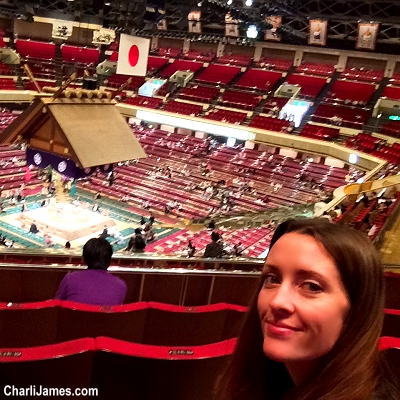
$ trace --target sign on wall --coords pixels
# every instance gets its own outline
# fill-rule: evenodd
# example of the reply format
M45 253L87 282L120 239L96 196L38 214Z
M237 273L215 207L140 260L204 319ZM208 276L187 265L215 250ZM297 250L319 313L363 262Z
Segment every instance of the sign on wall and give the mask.
M191 33L202 33L201 16L201 11L191 11L188 15L188 31Z
M280 16L268 16L265 18L265 22L273 26L271 27L273 28L264 31L264 38L265 40L276 41L281 41L281 37L278 32L278 30L281 26L282 22L282 17Z
M73 26L73 22L71 21L59 20L53 20L52 37L52 38L59 39L67 40L71 35L72 37Z
M308 44L313 45L320 45L324 46L326 45L327 37L328 23L327 21L319 20L310 20L309 23L309 29Z
M101 28L98 30L93 31L93 38L92 43L98 45L106 44L107 45L111 44L115 40L116 36L115 31L111 29Z
M379 24L369 23L358 23L358 35L356 43L356 49L375 50L377 37L378 34Z
M225 16L225 36L235 37L239 37L239 28L238 21L232 18L231 14L229 13L228 12Z

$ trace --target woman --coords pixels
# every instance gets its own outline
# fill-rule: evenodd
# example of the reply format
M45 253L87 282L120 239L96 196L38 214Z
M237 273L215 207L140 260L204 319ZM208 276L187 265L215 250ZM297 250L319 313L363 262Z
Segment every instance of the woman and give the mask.
M377 349L383 321L384 285L383 273L377 253L366 237L359 232L321 220L289 220L278 226L272 239L261 282L243 327L232 362L219 381L216 390L216 400L389 400L400 399L400 393Z

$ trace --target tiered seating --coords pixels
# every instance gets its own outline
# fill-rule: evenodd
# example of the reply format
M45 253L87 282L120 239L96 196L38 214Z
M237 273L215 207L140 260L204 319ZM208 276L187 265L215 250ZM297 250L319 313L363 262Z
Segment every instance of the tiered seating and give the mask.
M78 64L89 65L97 64L99 60L100 52L98 49L92 48L74 46L63 44L61 47L62 56L63 58L63 62Z
M383 125L380 130L381 133L387 135L395 137L400 137L400 121L392 121L388 123Z
M47 60L55 60L55 44L53 43L41 42L28 40L24 40L18 39L16 42L16 48L18 53L24 58L31 58Z
M370 115L370 111L355 108L343 107L332 105L325 104L321 104L317 109L312 117L313 121L317 122L340 125L356 129L361 129L368 119Z
M314 98L318 96L323 87L327 83L325 78L309 76L307 75L293 74L288 77L289 78L285 81L289 84L294 85L300 85L301 89L300 95L309 98Z
M382 140L371 135L366 133L360 133L355 136L348 138L345 143L347 147L355 148L355 149L369 153L377 149L378 147L382 142Z
M9 111L5 109L2 111L0 111L0 132L1 132L9 126L18 116L18 114L14 114ZM0 146L0 157L2 149Z
M39 78L45 79L49 79L54 80L55 78L55 66L53 62L48 63L40 61L41 62L29 61L29 60L25 63L27 63L31 71L37 80Z
M14 79L10 78L0 78L0 90L16 90L17 88Z
M204 66L203 65L203 64L199 62L183 60L175 60L172 64L168 65L160 74L162 77L168 78L178 71L190 71L194 73L195 73Z
M204 116L204 118L217 121L220 121L232 124L240 124L247 118L247 114L245 113L228 110L216 108L212 110L208 114Z
M400 337L381 337L379 344L379 349L384 352L387 360L393 373L396 377L400 376Z
M238 108L246 110L253 110L259 104L262 99L262 96L245 92L241 92L230 90L226 90L223 94L220 101L224 106Z
M159 108L163 101L162 99L140 96L138 94L138 96L127 98L125 101L126 104L143 107L155 109Z
M186 99L192 101L209 103L213 100L218 96L220 92L218 88L215 88L198 85L189 87L183 88L179 94L178 98Z
M345 104L354 105L359 105L363 106L367 104L375 90L375 84L364 83L344 80L337 80L333 85L325 100L331 102L340 102Z
M305 125L300 134L300 136L308 137L310 138L330 141L331 140L338 137L341 129L325 127L308 123L308 124Z
M111 75L108 79L107 86L114 88L118 88L122 85L129 79L133 80L132 81L126 88L126 90L130 90L135 91L145 83L145 81L144 77L134 76L123 75L117 74L113 74L115 75Z
M394 74L393 74L392 78L389 80L390 84L395 85L399 85L400 87L400 73L396 73Z
M271 97L267 102L264 107L263 112L266 113L267 113L273 109L273 108L278 107L279 111L285 106L288 101L288 99L286 98L275 97Z
M13 71L11 70L10 66L1 61L0 62L0 75L13 75Z
M335 71L335 67L332 65L316 63L308 62L304 62L300 65L296 69L297 72L309 74L314 75L319 75L328 77L333 75Z
M151 53L158 54L159 56L166 57L170 57L174 58L178 57L181 52L181 49L177 48L159 48L151 51L153 52Z
M216 64L211 64L203 71L200 74L196 79L199 82L222 85L228 85L240 71L240 68L238 67L229 66Z
M282 76L282 74L278 72L256 69L248 69L235 85L237 87L256 90L269 91L274 87L276 83Z
M384 97L395 100L400 100L400 87L389 85L385 88L385 89L382 95L382 97Z
M205 62L210 62L215 58L216 54L217 53L206 53L198 51L191 50L183 54L183 58L190 60Z
M281 120L276 118L260 116L255 116L252 120L249 125L250 127L267 130L279 132L285 131L290 125L290 122L289 122L285 120Z
M43 87L47 86L50 87L54 87L56 86L56 82L52 81L43 81L37 80L37 85L38 83L39 87L43 89ZM37 91L36 87L33 82L29 81L25 81L24 84L26 90Z
M185 115L196 116L202 112L203 108L201 105L197 105L188 103L185 102L172 100L173 101L170 101L165 105L163 109L166 111L174 113L183 114Z
M252 61L252 57L250 56L235 54L231 54L233 55L224 55L218 58L216 62L222 64L226 64L235 65L239 66L246 67L250 65Z
M260 60L256 65L262 68L266 68L271 69L282 71L288 71L293 65L293 61L289 60L274 58L265 57L260 59Z
M359 81L378 82L379 82L383 79L384 75L384 71L382 70L365 70L363 67L362 69L358 68L347 68L341 73L341 77L345 78L352 79Z

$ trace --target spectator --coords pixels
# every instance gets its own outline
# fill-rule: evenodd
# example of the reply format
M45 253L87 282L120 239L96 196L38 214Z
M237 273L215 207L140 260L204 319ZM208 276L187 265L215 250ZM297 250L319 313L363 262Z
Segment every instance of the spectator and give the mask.
M33 221L30 227L28 234L35 234L39 232L39 231L35 222L37 221Z
M204 253L204 257L207 258L221 258L223 254L223 246L221 242L220 241L220 235L216 232L212 232L211 234L211 238L212 242L207 245Z
M142 232L140 228L136 228L135 231L135 235L130 238L127 248L123 251L140 252L144 252L144 251L146 244L145 240L142 235Z
M61 283L56 294L55 299L68 300L91 305L108 306L118 305L122 304L125 298L127 290L126 283L119 278L108 273L107 270L110 264L113 251L112 247L104 238L92 238L83 246L83 257L89 269L82 271L78 271L67 274Z
M189 240L187 248L186 249L188 258L189 257L193 257L196 251L196 247L193 245L191 240Z

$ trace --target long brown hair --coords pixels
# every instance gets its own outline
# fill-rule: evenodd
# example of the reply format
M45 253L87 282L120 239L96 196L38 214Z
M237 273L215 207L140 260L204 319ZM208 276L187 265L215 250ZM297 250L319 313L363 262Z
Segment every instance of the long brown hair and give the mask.
M379 339L383 323L384 291L384 277L379 257L368 238L358 231L330 223L323 219L301 219L286 221L278 226L272 239L270 249L285 233L294 232L311 237L323 245L332 258L338 270L350 301L350 309L343 326L341 334L333 347L322 359L324 367L309 381L295 387L285 366L266 357L262 350L263 340L257 306L257 297L262 286L261 282L252 302L230 365L218 382L216 389L216 400L276 400L280 399L301 400L369 400L381 381L380 364L377 344Z

